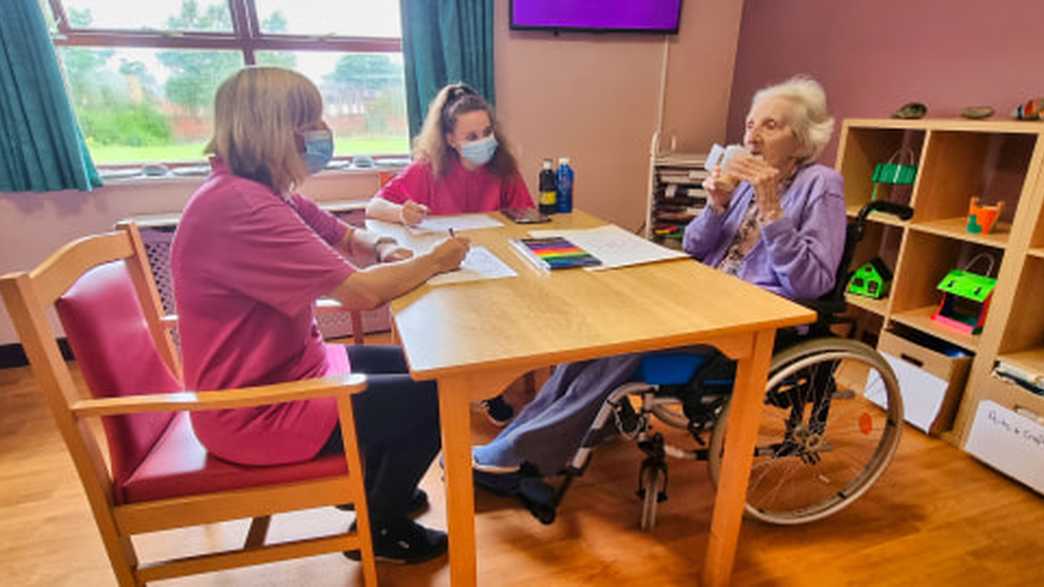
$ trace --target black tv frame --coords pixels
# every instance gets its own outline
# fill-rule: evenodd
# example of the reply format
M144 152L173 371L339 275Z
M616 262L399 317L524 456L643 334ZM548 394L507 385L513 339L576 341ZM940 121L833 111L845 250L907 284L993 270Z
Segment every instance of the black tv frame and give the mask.
M676 35L679 31L682 11L686 0L679 0L677 24L673 29L648 29L622 28L618 29L604 28L565 27L516 25L514 21L514 0L509 1L509 29L520 31L544 31L556 34L563 33L617 33L663 35Z

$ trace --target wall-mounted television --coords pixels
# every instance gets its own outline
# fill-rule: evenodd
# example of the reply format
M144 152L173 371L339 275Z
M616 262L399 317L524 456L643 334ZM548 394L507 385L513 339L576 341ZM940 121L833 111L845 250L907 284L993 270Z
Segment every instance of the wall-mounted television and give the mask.
M510 7L510 27L514 30L536 30L602 32L630 32L672 34L678 33L682 0L512 0Z

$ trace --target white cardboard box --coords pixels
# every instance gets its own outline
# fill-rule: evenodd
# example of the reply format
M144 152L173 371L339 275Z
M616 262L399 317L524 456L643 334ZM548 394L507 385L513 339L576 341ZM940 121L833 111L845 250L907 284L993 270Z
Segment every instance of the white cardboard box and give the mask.
M965 448L967 452L994 468L1024 483L1044 495L1044 426L1001 405L989 400L983 400L979 404Z

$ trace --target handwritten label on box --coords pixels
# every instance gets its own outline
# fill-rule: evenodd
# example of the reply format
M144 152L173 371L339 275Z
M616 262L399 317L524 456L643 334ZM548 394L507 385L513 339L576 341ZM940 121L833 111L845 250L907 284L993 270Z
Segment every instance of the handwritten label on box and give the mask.
M1021 481L1038 492L1044 494L1044 426L988 399L979 404L965 450L995 468Z

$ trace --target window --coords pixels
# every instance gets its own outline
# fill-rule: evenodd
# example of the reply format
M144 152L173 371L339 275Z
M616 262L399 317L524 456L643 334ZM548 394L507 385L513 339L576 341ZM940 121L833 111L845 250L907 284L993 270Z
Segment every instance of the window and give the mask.
M139 166L144 163L189 164L203 161L203 148L212 131L212 100L218 84L240 67L251 64L272 64L296 69L316 83L324 96L325 118L335 132L336 156L371 155L400 155L408 152L408 133L398 0L136 0L40 0L52 26L53 38L67 82L71 100L95 162L101 166Z

